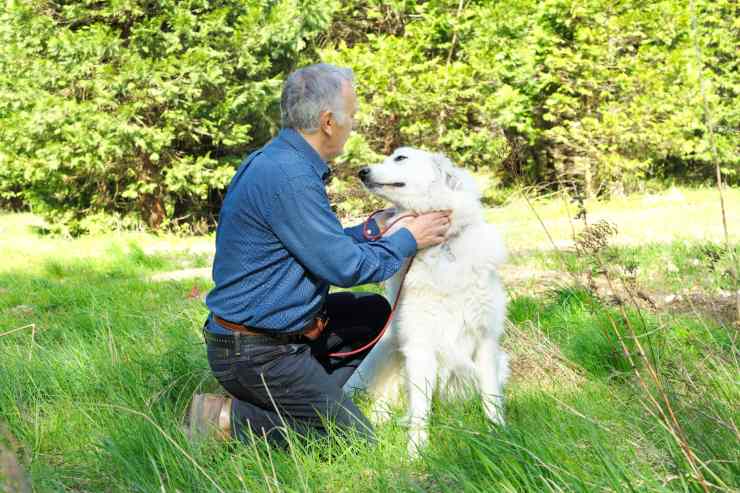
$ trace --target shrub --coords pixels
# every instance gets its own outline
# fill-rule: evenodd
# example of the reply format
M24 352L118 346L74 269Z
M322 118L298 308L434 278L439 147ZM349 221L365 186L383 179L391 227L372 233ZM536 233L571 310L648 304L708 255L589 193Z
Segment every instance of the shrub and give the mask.
M97 223L200 229L211 228L233 170L247 152L264 144L278 130L278 99L283 77L297 66L322 60L352 67L357 75L361 133L338 163L332 198L339 213L353 215L373 208L353 177L354 169L404 144L446 152L454 162L479 172L495 173L501 185L537 185L540 190L567 187L587 196L627 192L644 187L644 178L709 180L717 163L731 183L738 183L740 109L737 104L740 73L736 51L738 4L730 0L668 0L656 2L589 0L456 1L352 0L347 2L210 0L33 1L14 0L0 14L0 205L27 205L64 226L84 230ZM80 222L88 214L109 219ZM486 191L489 202L496 203L498 193Z
M20 198L35 210L63 223L78 226L85 215L98 212L142 220L153 228L182 221L193 223L203 220L211 222L236 165L248 150L263 144L276 131L281 75L293 68L308 49L307 42L328 25L334 2L290 1L259 3L236 0L154 0L125 0L121 2L19 0L0 13L0 196L6 201Z

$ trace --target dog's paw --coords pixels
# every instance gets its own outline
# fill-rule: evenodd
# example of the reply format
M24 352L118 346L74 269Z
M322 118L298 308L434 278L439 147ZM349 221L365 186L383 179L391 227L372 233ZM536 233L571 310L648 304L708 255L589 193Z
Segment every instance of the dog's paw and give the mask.
M420 453L426 445L428 441L428 433L425 427L413 427L409 433L409 440L407 449L409 457L413 460L419 457Z
M485 407L485 412L489 420L492 424L501 426L505 425L505 421L503 411L501 406L491 403L486 403L484 407Z
M384 424L388 422L392 416L392 412L388 409L382 408L373 408L369 414L370 420L376 425L380 425Z
M381 425L389 421L394 414L391 407L390 403L382 399L376 399L372 404L369 410L369 417L372 422L377 425Z

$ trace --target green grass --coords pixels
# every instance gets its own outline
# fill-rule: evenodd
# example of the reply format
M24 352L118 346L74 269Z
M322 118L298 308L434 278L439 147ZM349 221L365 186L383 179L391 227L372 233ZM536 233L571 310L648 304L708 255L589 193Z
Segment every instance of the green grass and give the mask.
M506 344L513 356L513 376L506 397L507 426L495 428L487 422L478 399L434 402L430 444L420 459L411 462L406 455L406 433L399 414L378 429L379 445L371 446L345 438L306 443L295 441L290 451L272 449L257 441L252 444L189 443L178 427L193 391L215 391L218 387L208 370L199 329L207 312L198 295L207 292L211 282L202 278L152 282L152 273L208 265L208 255L192 246L211 239L162 237L125 233L69 240L39 236L29 227L36 219L26 215L0 215L0 229L9 233L0 244L0 334L34 324L0 338L0 418L19 442L18 452L36 491L142 491L473 491L702 491L677 441L652 413L648 392L658 397L664 411L669 403L708 483L718 486L709 491L732 491L740 487L736 404L740 399L736 327L704 311L624 308L581 286L569 273L598 272L592 261L566 252L566 267L553 252L533 252L512 258L513 269L560 271L558 279L532 290L511 283L510 326ZM652 293L671 293L692 284L709 297L730 287L723 273L729 263L725 252L703 238L610 247L603 254L609 265L637 270L637 282ZM634 359L646 386L641 385L620 346L618 334L634 356L636 345L632 330L647 351L647 360ZM546 222L557 220L557 203L543 202ZM514 251L527 251L527 245L514 237ZM657 370L658 381L648 378L648 364ZM668 259L677 269L665 269Z

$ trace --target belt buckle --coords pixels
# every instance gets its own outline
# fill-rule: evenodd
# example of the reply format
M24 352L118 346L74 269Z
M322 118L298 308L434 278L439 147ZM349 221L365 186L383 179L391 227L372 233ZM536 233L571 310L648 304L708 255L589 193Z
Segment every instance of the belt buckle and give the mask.
M325 329L329 321L329 317L322 314L316 317L311 327L302 334L307 338L312 341L318 339Z

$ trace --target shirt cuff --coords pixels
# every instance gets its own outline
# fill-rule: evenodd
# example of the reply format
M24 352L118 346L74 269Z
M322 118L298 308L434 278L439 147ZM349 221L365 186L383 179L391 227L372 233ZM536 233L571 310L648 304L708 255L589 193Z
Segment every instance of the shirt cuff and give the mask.
M410 257L416 254L417 250L417 242L409 230L405 227L400 229L393 234L387 237L390 242L397 247L404 257Z
M364 230L365 222L357 225L345 228L344 227L344 232L355 240L356 243L362 243L370 241L364 235ZM369 231L372 236L376 236L380 234L380 229L378 225L374 219L371 219L368 223L368 227Z
M376 236L380 234L380 229L375 219L370 219L368 222L368 228L372 236Z

